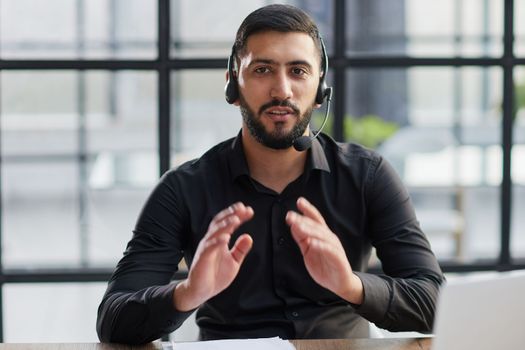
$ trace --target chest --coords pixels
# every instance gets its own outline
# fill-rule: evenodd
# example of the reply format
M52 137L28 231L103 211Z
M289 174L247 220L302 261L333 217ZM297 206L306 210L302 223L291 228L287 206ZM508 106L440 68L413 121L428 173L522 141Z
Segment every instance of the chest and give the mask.
M226 183L209 188L202 188L193 192L192 196L198 196L199 200L191 202L196 203L189 211L190 218L188 232L190 236L188 249L192 254L196 249L198 244L207 231L210 222L217 213L235 202L239 201L252 207L254 211L254 218L240 226L232 236L232 244L239 235L246 233L250 234L254 241L253 250L250 254L261 259L285 252L289 259L302 259L297 245L291 236L289 228L285 220L286 214L290 211L298 211L296 203L299 197L305 197L321 212L328 226L340 239L349 257L354 256L367 242L365 222L362 217L366 214L358 192L347 188L344 194L337 188L335 183L326 183L316 178L304 179L300 178L290 184L280 193L276 192L247 177L235 182Z

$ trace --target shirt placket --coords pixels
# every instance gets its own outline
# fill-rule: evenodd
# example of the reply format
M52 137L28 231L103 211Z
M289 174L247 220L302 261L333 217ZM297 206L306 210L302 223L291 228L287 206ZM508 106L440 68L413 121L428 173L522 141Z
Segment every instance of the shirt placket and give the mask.
M289 253L290 245L295 243L289 233L289 229L285 222L285 217L288 210L283 197L279 195L272 205L271 214L271 231L273 246L273 270L275 294L282 300L284 307L283 311L284 317L294 323L299 320L301 316L299 310L290 304L290 298L289 291L292 286L289 285L289 279L288 272L291 268L289 258Z

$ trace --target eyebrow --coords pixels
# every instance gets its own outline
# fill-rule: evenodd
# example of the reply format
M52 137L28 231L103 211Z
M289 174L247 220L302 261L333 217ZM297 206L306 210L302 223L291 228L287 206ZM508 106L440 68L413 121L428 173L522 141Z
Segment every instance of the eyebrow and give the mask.
M251 66L257 64L262 64L260 63L274 65L278 64L278 62L272 59L258 58L250 62L249 66ZM312 66L308 61L304 60L296 60L285 63L288 66L292 66L301 65L306 66L309 68L313 67Z

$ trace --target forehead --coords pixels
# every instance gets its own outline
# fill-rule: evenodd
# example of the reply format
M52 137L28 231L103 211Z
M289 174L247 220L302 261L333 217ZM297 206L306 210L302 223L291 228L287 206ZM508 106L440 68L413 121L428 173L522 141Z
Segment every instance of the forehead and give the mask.
M311 64L312 66L319 65L320 61L320 57L318 49L312 37L305 33L301 32L289 32L265 31L250 35L247 40L244 52L241 56L242 60L247 59L250 61L256 59L269 59L281 63L285 63L295 61L305 61Z

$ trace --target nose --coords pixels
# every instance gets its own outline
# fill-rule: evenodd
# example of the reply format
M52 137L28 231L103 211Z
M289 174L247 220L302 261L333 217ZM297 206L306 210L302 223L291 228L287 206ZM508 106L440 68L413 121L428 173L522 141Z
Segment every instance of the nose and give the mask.
M292 98L292 89L291 82L289 78L285 72L280 72L277 74L275 74L274 78L270 92L270 97L273 99L281 100L286 100Z

